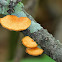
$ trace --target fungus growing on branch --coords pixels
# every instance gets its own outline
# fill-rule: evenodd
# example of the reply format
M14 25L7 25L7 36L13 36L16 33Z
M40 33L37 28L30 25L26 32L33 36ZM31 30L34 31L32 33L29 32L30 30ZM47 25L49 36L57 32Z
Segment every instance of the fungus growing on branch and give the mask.
M43 53L43 49L41 49L37 47L38 45L33 39L28 36L27 36L23 38L22 41L23 45L27 47L26 49L26 53L28 53L30 55L37 56L42 54Z
M26 53L28 53L30 55L37 56L42 54L43 53L43 49L41 49L37 47L35 48L26 48Z
M22 41L23 45L29 48L34 48L38 46L37 44L33 39L28 36L27 36L23 38Z
M25 17L20 17L18 18L17 16L13 15L8 15L2 18L1 19L1 25L5 28L10 30L19 31L26 30L31 24L31 20L29 18Z

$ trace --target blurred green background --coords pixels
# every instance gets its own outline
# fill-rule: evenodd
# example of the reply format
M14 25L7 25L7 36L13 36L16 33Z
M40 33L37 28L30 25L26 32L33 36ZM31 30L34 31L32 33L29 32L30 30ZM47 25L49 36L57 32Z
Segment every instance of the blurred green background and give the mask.
M21 2L23 2L25 6L25 10L34 17L34 18L37 22L41 24L41 26L43 26L46 30L47 28L48 32L50 32L54 37L62 42L62 0L24 0ZM4 62L8 60L13 61L13 59L17 61L19 58L21 61L22 62L56 62L54 60L50 58L46 55L44 54L40 56L36 57L31 56L25 53L25 47L22 45L21 40L24 36L20 31L20 33L12 31L10 31L4 28L0 25L0 62ZM0 16L1 17L2 17L1 13ZM16 58L19 57L18 59Z

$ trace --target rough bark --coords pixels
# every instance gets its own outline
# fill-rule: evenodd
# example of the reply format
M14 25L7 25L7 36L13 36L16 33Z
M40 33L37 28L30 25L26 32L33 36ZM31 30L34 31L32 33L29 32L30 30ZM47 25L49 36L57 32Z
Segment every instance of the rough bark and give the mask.
M29 29L28 29L24 31L23 30L24 35L27 35L33 38L41 47L42 48L43 48L45 53L57 62L62 62L62 45L59 40L57 40L49 33L48 32L46 29L41 28L41 29L36 32L31 33ZM27 13L24 11L27 16L27 17L31 19L31 21L35 21L32 16L31 16Z

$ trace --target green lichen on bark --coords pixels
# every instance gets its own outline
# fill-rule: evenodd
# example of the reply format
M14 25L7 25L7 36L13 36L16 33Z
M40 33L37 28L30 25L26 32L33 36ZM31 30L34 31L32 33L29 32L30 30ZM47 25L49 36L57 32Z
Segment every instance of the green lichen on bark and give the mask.
M4 14L5 15L11 14L12 12L14 12L15 9L15 12L17 13L17 12L20 12L22 10L21 7L25 7L23 6L23 3L19 2L20 0L0 0L0 14ZM18 2L19 2L19 3ZM18 4L17 4L18 3Z
M0 14L8 15L7 14L9 13L7 11L9 10L8 6L10 2L10 0L0 0Z
M8 15L8 12L7 11L9 10L8 6L2 6L4 7L0 8L0 14Z
M42 28L39 23L37 23L33 21L31 21L31 26L27 29L29 29L31 33L36 32Z
M0 0L0 4L5 5L3 6L8 5L9 5L10 1L11 0Z
M23 3L19 2L14 8L14 9L16 13L22 11L23 6L24 7Z
M24 7L23 3L19 2L14 8L14 13L10 14L13 15L15 15L19 17L27 17L25 13L24 13L22 8ZM18 10L18 8L19 8L19 9Z

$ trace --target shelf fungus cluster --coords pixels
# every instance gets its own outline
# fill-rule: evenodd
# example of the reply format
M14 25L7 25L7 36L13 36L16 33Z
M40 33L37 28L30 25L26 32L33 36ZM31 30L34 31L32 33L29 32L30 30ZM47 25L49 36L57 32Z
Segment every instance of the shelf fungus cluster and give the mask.
M24 37L22 40L22 44L27 47L26 49L26 53L28 53L30 55L37 56L42 54L43 53L43 49L41 49L37 47L38 45L33 39L28 36Z
M2 18L0 18L0 24L5 28L9 30L18 31L26 30L31 24L31 20L29 18L25 17L18 17L14 15L8 15ZM28 36L27 36L23 38L22 41L23 45L27 47L26 49L26 53L31 54L29 55L37 56L42 54L43 52L43 50L39 48L38 49L38 44L31 38Z
M1 19L1 24L4 28L15 31L19 31L26 30L31 24L31 20L29 18L25 17L20 17L18 18L17 16L13 15L8 15L2 18Z

